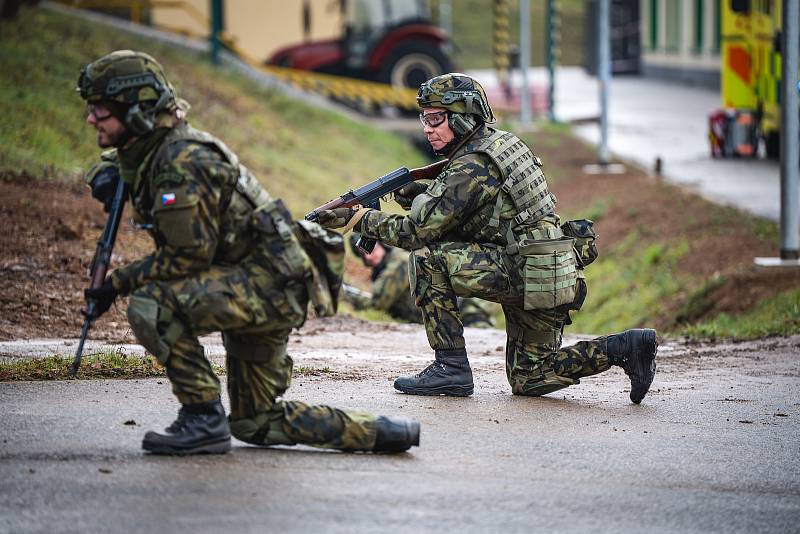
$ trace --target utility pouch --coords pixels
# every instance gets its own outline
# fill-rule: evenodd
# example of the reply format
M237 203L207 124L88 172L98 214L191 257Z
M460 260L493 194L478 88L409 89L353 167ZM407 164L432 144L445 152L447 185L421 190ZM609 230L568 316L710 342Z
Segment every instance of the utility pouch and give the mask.
M266 247L268 266L279 276L287 280L302 280L311 275L311 261L307 254L300 244L295 234L296 225L292 219L290 213L281 199L270 199L267 203L254 210L251 221L254 229L263 234L262 246Z
M299 242L311 260L312 277L306 281L310 299L315 312L318 317L326 317L334 315L337 310L339 296L343 280L345 250L344 241L341 235L336 232L326 229L316 223L304 220L297 220Z
M561 238L559 239L530 241L519 243L519 253L524 259L524 310L551 309L566 304L572 304L576 298L578 275L577 261L573 250L575 242L574 238Z
M584 302L587 296L587 285L584 278L584 273L579 271L577 283L576 288L576 293L575 298L572 303L568 304L568 309L577 311L581 309Z
M579 268L583 269L597 258L598 252L595 242L597 235L593 228L593 221L585 219L567 221L561 225L561 229L565 236L575 238L575 254L578 261Z

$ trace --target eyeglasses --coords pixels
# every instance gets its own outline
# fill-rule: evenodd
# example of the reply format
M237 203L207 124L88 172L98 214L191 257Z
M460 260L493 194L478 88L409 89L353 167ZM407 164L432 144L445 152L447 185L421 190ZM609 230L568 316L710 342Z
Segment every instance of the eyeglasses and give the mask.
M434 128L440 126L445 120L447 115L447 111L441 111L439 112L434 112L426 114L424 112L419 115L420 120L424 126L428 126Z
M92 116L97 122L103 121L111 117L112 113L107 107L103 106L91 105L87 105L86 111L87 117Z

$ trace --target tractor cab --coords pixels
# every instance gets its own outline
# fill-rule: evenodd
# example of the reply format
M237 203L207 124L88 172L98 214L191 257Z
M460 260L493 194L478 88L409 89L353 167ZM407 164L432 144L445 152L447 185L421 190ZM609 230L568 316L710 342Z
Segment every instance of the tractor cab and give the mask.
M268 64L376 81L396 86L417 88L421 83L435 76L452 70L452 64L445 51L449 36L432 22L427 3L422 0L340 0L339 5L342 22L342 33L339 39L320 41L311 41L281 49L267 60ZM307 35L312 22L307 14L303 18Z

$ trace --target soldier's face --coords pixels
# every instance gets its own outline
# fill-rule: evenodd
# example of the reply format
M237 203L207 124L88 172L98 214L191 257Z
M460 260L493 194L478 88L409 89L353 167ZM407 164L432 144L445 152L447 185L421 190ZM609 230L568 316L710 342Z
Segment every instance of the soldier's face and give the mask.
M364 261L367 265L374 268L378 266L384 258L386 251L380 243L376 243L374 247L372 252L363 255Z
M447 114L445 109L437 108L424 108L422 115L423 130L429 142L434 150L438 151L445 147L455 136L449 125Z
M102 105L90 105L87 109L87 115L86 122L94 127L97 131L97 143L99 147L106 148L118 146L119 141L121 140L125 131L125 126L120 120L113 116L108 108Z

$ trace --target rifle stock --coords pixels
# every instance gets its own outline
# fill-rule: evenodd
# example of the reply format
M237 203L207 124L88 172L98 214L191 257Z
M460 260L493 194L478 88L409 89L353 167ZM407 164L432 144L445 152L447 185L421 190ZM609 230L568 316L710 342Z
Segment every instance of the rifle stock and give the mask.
M96 250L90 267L90 288L95 289L102 286L107 274L127 194L127 184L118 176L117 184L106 224L100 239L98 240ZM76 354L70 368L71 375L75 376L79 369L85 342L90 328L96 318L97 310L97 303L95 299L87 299L86 309L83 313L85 318Z

